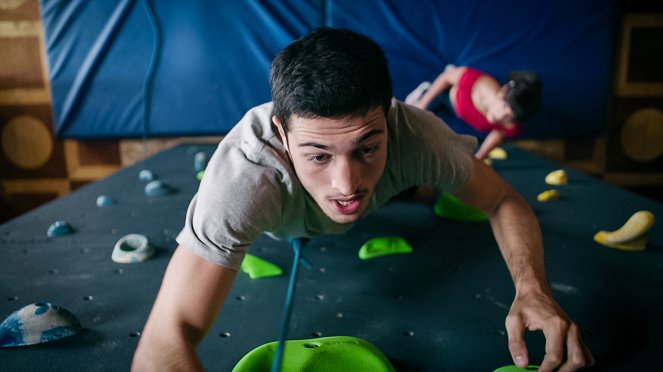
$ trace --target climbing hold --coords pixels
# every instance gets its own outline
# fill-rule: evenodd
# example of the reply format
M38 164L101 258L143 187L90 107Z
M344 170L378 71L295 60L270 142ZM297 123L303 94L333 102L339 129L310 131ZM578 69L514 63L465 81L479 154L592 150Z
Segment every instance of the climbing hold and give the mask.
M368 240L360 249L358 255L360 259L365 260L382 256L394 254L411 253L413 250L409 243L401 237L379 237Z
M206 168L207 164L207 157L206 153L202 152L196 152L194 156L194 168L196 172L198 172L202 171Z
M255 279L278 276L282 275L282 269L274 264L265 260L250 254L246 254L241 266L242 271L248 274L251 279Z
M115 204L115 200L107 196L103 195L100 195L96 200L96 205L99 207L104 207L109 206Z
M67 222L59 220L50 225L47 231L47 237L55 237L68 235L73 232L73 229Z
M482 211L468 206L454 196L448 193L441 193L441 194L434 207L434 213L439 217L462 221L483 221L487 219L486 215Z
M390 372L396 371L389 361L379 349L365 340L348 336L336 336L303 340L289 340L285 342L285 351L281 370L292 372L318 372L351 371ZM271 342L255 348L242 358L233 369L233 372L269 371L277 348L278 342Z
M508 157L507 153L503 148L499 147L495 147L489 152L488 157L491 159L500 160L504 160Z
M150 243L148 238L141 234L128 234L117 241L112 252L112 256L111 257L114 262L121 263L137 263L142 262L150 258L155 252L154 248Z
M66 309L50 303L35 303L26 306L10 314L0 325L0 347L9 347L30 345L47 342L77 334L83 329L80 323L74 315Z
M507 366L501 367L493 371L496 372L521 372L532 371L536 371L538 370L540 366L530 365L524 368L517 367L516 365L511 365Z
M196 177L199 181L201 181L204 175L205 171L206 170L202 170L197 172Z
M595 234L594 240L599 243L606 246L628 251L640 251L645 249L646 245L646 238L645 234L649 231L654 224L655 220L653 213L646 211L638 211L631 216L624 225L617 230L613 231L600 231Z
M563 169L559 169L551 172L545 176L545 182L550 185L564 185L568 183L568 178L566 173Z
M537 195L537 200L540 202L546 202L552 200L559 199L560 195L558 191L554 189L550 190L548 190L541 193Z
M156 177L152 171L146 169L139 171L139 179L143 181L153 181Z
M167 184L163 181L159 180L155 180L149 182L144 189L145 195L150 196L162 196L167 195L173 192L172 188Z

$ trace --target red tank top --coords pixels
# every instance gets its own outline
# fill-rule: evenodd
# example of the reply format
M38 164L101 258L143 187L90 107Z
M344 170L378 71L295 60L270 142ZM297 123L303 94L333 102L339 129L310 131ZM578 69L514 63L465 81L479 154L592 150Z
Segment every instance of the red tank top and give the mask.
M491 123L485 117L475 106L472 100L472 90L475 83L484 73L473 68L467 67L459 80L456 95L456 100L454 109L457 116L478 131L483 132L489 132L494 129L498 129L505 135L511 137L515 136L521 133L522 129L522 125L518 123L514 126L509 128Z

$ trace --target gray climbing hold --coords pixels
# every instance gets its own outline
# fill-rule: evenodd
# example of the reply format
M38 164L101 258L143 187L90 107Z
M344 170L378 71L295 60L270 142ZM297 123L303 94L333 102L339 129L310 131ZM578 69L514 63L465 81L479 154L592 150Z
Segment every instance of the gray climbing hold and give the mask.
M47 237L55 237L68 235L73 232L73 229L67 222L59 220L50 225L47 231Z
M72 313L65 309L56 305L49 303L35 303L26 306L10 314L0 325L0 347L10 347L30 345L47 342L74 335L80 332L83 328L78 320Z
M145 236L141 234L128 234L117 241L112 253L112 261L119 263L137 263L142 262L148 259L153 255L155 251L154 247L150 244L149 239Z
M143 181L152 181L156 178L155 174L151 171L146 169L139 171L139 179Z
M206 153L202 152L197 152L194 157L194 168L196 172L198 172L202 171L206 168L207 164L207 157Z
M155 180L150 182L146 185L144 189L145 195L150 196L163 196L172 193L173 189L169 185L164 182L160 180Z
M104 207L109 206L115 204L115 200L107 196L103 195L101 195L96 199L96 203L97 207Z

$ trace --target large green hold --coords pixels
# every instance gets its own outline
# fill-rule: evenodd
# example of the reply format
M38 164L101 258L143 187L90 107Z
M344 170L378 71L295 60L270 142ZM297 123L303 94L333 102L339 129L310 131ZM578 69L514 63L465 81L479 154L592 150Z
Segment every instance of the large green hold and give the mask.
M481 211L468 206L454 196L448 193L441 193L439 198L434 207L434 212L437 216L460 221L483 221L487 219L486 215Z
M361 248L358 253L359 258L363 260L371 259L372 258L395 254L411 253L413 250L409 243L401 237L379 237L368 240Z
M507 366L501 367L495 370L494 372L518 372L537 371L539 367L540 366L532 365L528 365L527 367L523 368L518 367L514 365L511 365Z
M367 341L358 338L347 336L335 336L303 340L286 340L283 358L282 371L293 372L337 372L344 371L383 372L393 372L395 369L381 351ZM232 372L244 372L269 371L279 342L273 342L265 344L254 349L241 359L234 368Z

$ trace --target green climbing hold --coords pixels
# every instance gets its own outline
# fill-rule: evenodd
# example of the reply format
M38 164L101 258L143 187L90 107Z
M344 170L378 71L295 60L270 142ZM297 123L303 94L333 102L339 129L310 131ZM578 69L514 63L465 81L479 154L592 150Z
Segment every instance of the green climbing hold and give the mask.
M391 372L396 371L389 361L379 349L365 340L348 336L335 336L303 340L286 340L281 370L291 372L322 372L345 371L383 372ZM269 371L279 342L271 342L256 348L243 357L234 368L233 372Z
M204 169L199 171L196 174L196 176L197 180L201 181L204 175L205 171Z
M241 266L242 271L248 274L251 279L255 279L278 276L282 275L282 269L279 267L265 260L250 254L246 254Z
M511 365L507 366L501 367L493 371L496 372L520 372L533 371L537 371L539 367L540 366L530 365L526 366L528 367L522 368L518 367L514 365Z
M434 212L437 216L462 221L483 221L487 219L486 215L481 211L468 206L454 196L448 193L441 193L439 198L434 207Z
M377 237L369 240L361 247L358 254L360 259L365 260L386 255L406 253L411 253L413 250L409 243L402 238L398 237Z

